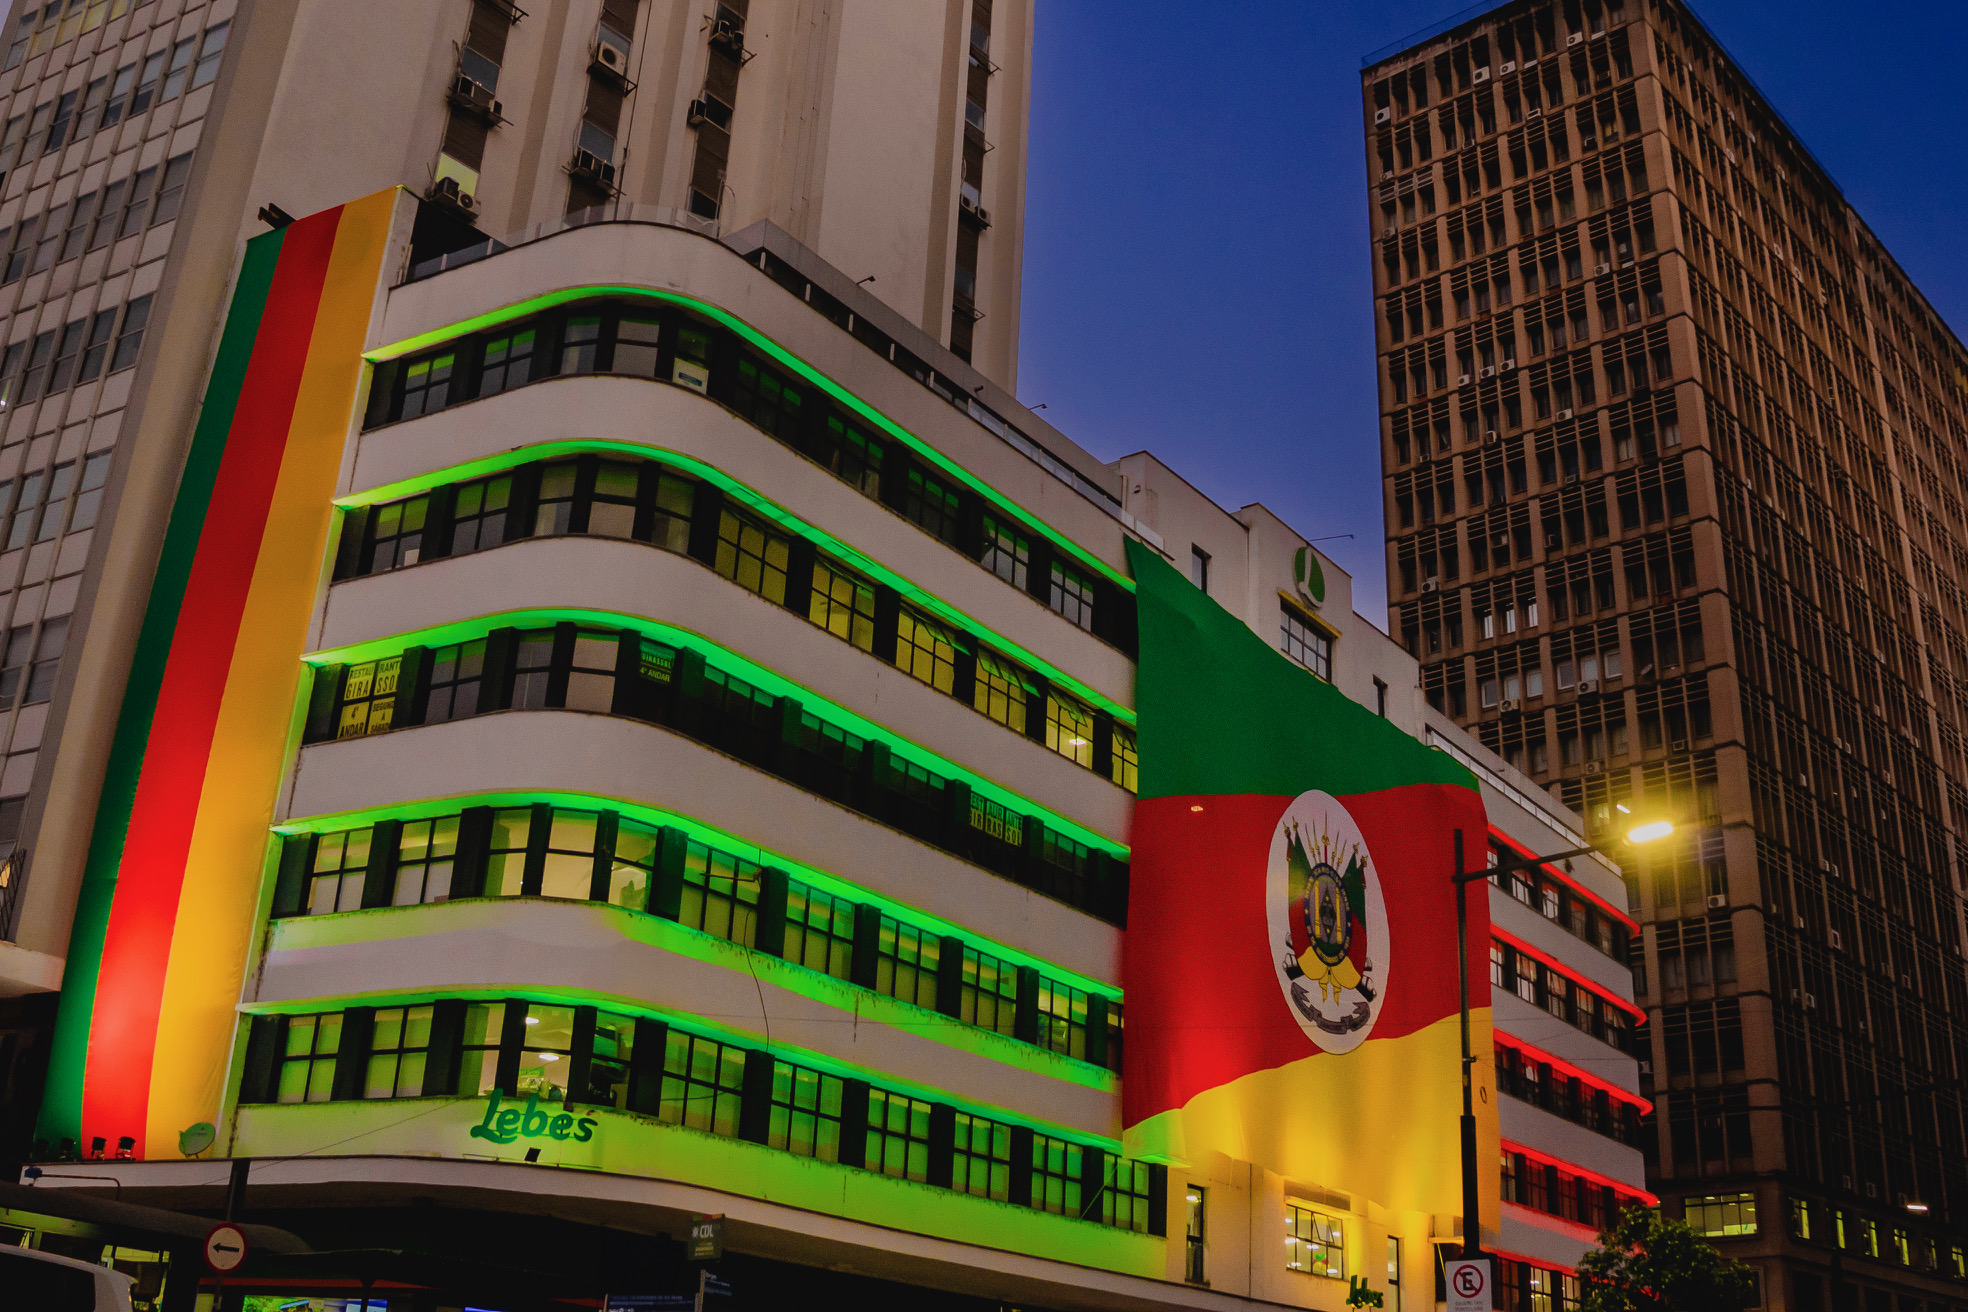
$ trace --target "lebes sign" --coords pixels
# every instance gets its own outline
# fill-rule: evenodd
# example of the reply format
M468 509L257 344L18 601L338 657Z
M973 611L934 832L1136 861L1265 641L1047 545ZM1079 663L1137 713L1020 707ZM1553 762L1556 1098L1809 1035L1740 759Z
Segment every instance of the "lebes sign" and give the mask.
M541 1108L537 1092L530 1095L523 1109L512 1105L502 1106L502 1092L495 1089L488 1095L485 1113L481 1122L470 1129L470 1136L500 1144L510 1144L522 1138L587 1143L594 1139L599 1123L595 1117Z

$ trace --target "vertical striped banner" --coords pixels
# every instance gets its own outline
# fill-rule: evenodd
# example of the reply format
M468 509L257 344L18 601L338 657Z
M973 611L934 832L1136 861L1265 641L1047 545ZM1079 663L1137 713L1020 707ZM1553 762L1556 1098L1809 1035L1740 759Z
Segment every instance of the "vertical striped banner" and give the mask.
M391 188L249 240L158 564L117 724L72 933L39 1131L46 1138L134 1137L137 1157L177 1156L177 1131L219 1114L279 783L288 757L308 624L332 525L332 500L362 371L361 351L379 287L397 191Z

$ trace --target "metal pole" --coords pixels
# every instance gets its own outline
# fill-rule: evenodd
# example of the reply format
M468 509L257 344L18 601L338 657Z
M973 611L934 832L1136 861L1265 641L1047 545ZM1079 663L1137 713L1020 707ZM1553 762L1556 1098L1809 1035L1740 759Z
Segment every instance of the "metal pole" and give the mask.
M1469 989L1467 890L1468 880L1464 878L1464 853L1463 830L1456 829L1453 840L1457 925L1457 949L1460 990L1460 1021L1462 1076L1462 1114L1460 1120L1460 1136L1464 1238L1462 1255L1466 1259L1480 1255L1480 1207L1476 1123L1474 1114Z

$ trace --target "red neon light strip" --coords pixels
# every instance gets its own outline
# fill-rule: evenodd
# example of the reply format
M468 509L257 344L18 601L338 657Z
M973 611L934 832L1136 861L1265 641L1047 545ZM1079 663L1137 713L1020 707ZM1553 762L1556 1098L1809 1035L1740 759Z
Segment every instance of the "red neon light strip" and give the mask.
M1538 961L1567 979L1575 986L1592 993L1622 1010L1637 1021L1645 1021L1647 1016L1645 1011L1632 1003L1606 992L1603 987L1580 978L1547 954L1526 944L1522 940L1492 926L1492 935L1496 940L1510 944L1520 952Z
M190 841L208 766L214 732L286 442L340 214L340 206L288 227L210 501L221 513L206 518L175 629L127 830L128 839L104 943L97 996L117 1003L95 1010L81 1106L84 1133L135 1137L142 1157L159 1012Z
M1514 1048L1551 1067L1554 1073L1577 1079L1587 1086L1604 1091L1612 1098L1635 1107L1644 1114L1652 1110L1653 1105L1651 1101L1628 1090L1621 1088L1551 1055L1515 1036L1498 1029L1493 1036L1497 1045Z
M1626 926L1631 932L1638 932L1641 927L1629 914L1616 908L1560 867L1552 864L1540 863L1538 868ZM1537 854L1492 827L1490 833L1493 838L1522 857L1535 859Z
M1658 1202L1657 1196L1631 1185L1591 1171L1546 1153L1504 1139L1500 1141L1502 1152L1520 1154L1530 1161L1554 1167L1595 1184L1612 1188L1618 1196L1643 1200L1650 1207Z

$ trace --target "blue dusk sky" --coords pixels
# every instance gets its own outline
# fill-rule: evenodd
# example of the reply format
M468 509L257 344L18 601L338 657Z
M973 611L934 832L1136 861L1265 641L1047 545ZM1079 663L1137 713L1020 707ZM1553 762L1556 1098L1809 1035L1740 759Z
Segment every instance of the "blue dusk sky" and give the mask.
M1462 11L1463 5L1406 0L1372 4L1269 0L1237 5L1186 0L1039 0L1033 85L1019 397L1104 460L1148 448L1227 509L1260 500L1307 536L1356 535L1319 545L1356 577L1356 607L1379 623L1385 616L1384 556L1363 137L1358 86L1361 58ZM1694 11L1747 71L1958 335L1968 333L1968 177L1961 140L1968 102L1960 61L1968 49L1968 7L1942 3L1703 0Z

